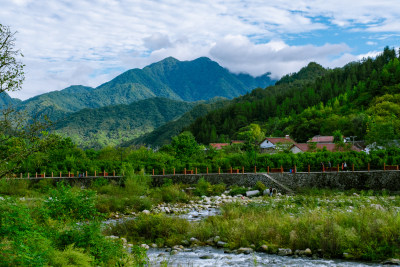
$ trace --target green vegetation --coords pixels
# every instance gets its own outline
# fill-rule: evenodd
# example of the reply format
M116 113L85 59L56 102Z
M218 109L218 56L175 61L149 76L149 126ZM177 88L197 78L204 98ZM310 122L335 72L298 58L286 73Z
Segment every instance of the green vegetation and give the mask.
M152 98L135 102L128 105L122 105L110 106L94 109L84 109L70 115L54 124L52 128L56 132L69 137L82 148L90 148L99 149L108 146L114 146L131 139L152 131L154 129L168 122L176 119L186 112L192 109L197 103L172 100L165 98Z
M156 243L161 246L166 245L171 247L195 236L203 245L211 238L219 236L222 241L227 242L227 247L231 249L254 246L258 249L267 244L269 253L277 253L277 248L290 248L294 251L298 249L302 250L309 248L315 253L320 250L321 255L328 258L342 258L344 253L350 254L352 258L371 261L400 256L399 237L400 218L398 211L400 200L399 196L389 196L371 191L367 192L361 191L359 196L355 191L342 192L313 190L294 196L286 196L275 198L264 197L262 204L252 204L245 206L238 203L229 204L224 206L221 215L209 217L203 221L189 223L183 219L168 217L164 215L139 215L135 221L127 221L117 225L110 230L111 234L126 236L131 243Z
M357 136L358 140L365 140L369 143L377 142L380 146L400 137L399 105L398 96L400 92L400 65L399 60L394 49L385 48L382 54L373 59L369 58L361 61L350 63L342 68L327 70L312 62L297 73L285 76L273 86L262 89L257 89L246 95L233 100L223 108L212 111L208 115L199 118L187 128L193 133L197 141L204 144L221 140L237 139L240 129L251 124L259 124L267 136L283 136L287 134L299 142L304 142L315 135L331 135L338 130L345 136Z

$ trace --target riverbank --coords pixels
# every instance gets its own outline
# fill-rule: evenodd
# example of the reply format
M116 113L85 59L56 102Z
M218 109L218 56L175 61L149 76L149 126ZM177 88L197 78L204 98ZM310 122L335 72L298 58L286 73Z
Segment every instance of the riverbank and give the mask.
M226 203L221 206L221 214L208 217L201 221L189 222L178 217L167 216L157 208L151 214L145 213L139 214L134 221L127 221L113 227L108 233L125 237L135 244L146 244L150 246L169 247L174 254L181 244L186 248L209 245L223 248L228 252L236 253L240 251L245 252L262 251L266 253L291 256L302 255L307 255L311 258L327 258L346 259L379 262L392 258L399 258L400 252L399 244L400 236L400 196L389 196L386 191L381 192L363 191L357 193L353 191L313 191L304 192L295 196L258 197L253 199L239 197L237 201ZM206 202L221 201L225 197L206 198ZM213 203L209 203L205 206L215 207Z
M310 259L347 259L382 263L390 258L400 258L400 196L388 191L330 190L311 189L299 192L295 195L284 195L246 197L246 191L254 190L264 191L265 185L259 181L252 188L210 183L201 178L195 185L175 184L167 178L160 187L152 187L150 177L130 175L121 184L99 178L85 188L80 184L71 187L62 183L54 184L47 179L34 184L27 181L0 181L0 205L2 220L0 229L3 234L0 245L7 249L0 251L0 260L11 265L64 264L82 261L88 266L114 264L144 264L148 261L144 247L156 247L168 251L168 255L179 254L188 250L206 246L212 246L234 255L238 253L280 255ZM110 217L113 221L108 226L102 223Z

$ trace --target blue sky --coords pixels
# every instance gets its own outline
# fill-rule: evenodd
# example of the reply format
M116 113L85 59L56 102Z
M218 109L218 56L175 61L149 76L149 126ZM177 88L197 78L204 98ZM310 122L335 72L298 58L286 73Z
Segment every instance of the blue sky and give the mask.
M290 0L253 0L204 0L200 1L154 0L81 0L77 1L51 0L0 0L0 23L16 31L17 46L24 55L26 79L21 91L10 93L13 97L24 99L43 93L78 84L95 87L132 68L140 68L169 56L182 60L192 60L201 56L207 56L233 72L250 74L255 76L270 72L275 79L285 74L297 71L312 60L328 68L340 67L349 62L376 55L386 46L398 48L400 37L400 0L323 0L294 1Z

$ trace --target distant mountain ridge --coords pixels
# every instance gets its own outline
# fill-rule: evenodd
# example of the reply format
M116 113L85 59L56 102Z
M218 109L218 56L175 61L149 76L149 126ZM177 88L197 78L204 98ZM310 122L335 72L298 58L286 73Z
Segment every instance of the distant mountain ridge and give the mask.
M125 72L111 80L95 88L78 85L69 87L63 90L43 94L19 103L19 109L24 110L31 114L47 114L51 120L57 120L63 118L68 114L87 108L97 108L111 105L128 104L136 101L154 97L163 97L176 100L189 101L207 100L216 97L233 98L245 94L255 88L259 87L263 88L274 83L267 74L255 78L246 74L235 74L224 68L214 61L204 57L189 61L181 61L170 57L141 69L132 69Z
M16 105L20 103L22 101L20 100L15 98L11 98L6 92L2 92L1 94L0 92L0 110L5 107L7 107L11 105Z
M75 143L84 148L101 148L108 145L113 146L152 131L165 123L178 118L183 114L193 108L199 102L188 102L168 99L166 98L157 97L134 102L128 105L123 104L92 109L84 109L71 114L55 123L53 126L54 131L72 139Z

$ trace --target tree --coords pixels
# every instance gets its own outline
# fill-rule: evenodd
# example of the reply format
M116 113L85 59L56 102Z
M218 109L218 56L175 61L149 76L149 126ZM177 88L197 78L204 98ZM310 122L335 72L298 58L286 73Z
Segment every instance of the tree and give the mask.
M188 131L183 132L177 136L173 137L172 140L171 145L176 155L176 157L184 161L187 161L194 155L198 152L200 148L194 137L192 133Z
M1 24L0 25L0 93L7 91L15 91L21 89L21 86L24 79L24 74L23 69L24 65L16 58L22 55L19 50L14 49L15 43L15 33L11 32L10 28Z
M59 137L53 135L49 135L45 130L49 125L48 121L37 118L28 118L22 113L16 111L11 106L1 110L0 117L0 178L8 175L19 168L29 156L37 152L44 151L52 145ZM0 93L8 91L13 91L20 90L24 79L23 64L17 59L22 55L19 50L15 49L15 33L11 32L10 28L0 24Z

